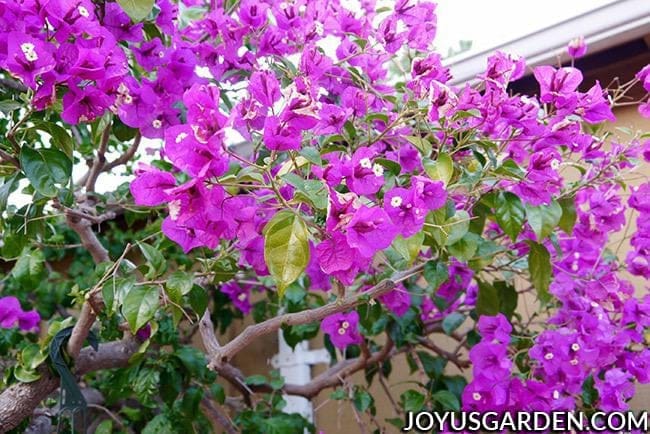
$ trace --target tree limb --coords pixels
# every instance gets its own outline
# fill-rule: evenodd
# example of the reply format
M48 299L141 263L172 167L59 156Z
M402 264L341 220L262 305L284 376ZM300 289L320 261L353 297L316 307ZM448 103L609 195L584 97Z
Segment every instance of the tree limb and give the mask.
M102 171L106 162L105 154L106 152L110 136L111 128L109 124L104 130L102 134L100 145L98 149L97 154L91 167L89 170L85 185L86 192L94 192L97 179Z
M101 295L98 291L93 291L88 294L86 302L83 304L79 318L75 325L71 336L68 342L67 349L70 356L74 358L78 355L83 343L86 339L90 330L96 319L98 311L102 309L103 303ZM101 243L92 229L90 221L78 217L66 212L66 219L68 226L78 234L84 247L89 251L95 263L108 262L110 259L108 252Z
M127 163L136 153L141 141L141 135L139 131L135 137L132 145L128 148L126 152L114 160L109 162L103 167L102 171L105 172L109 171L116 167Z
M42 378L30 383L17 383L12 385L0 394L0 433L4 433L18 426L22 420L31 415L40 402L56 390L59 385L59 378L54 375L44 363L38 370ZM130 358L139 349L139 344L135 338L130 337L119 341L101 344L97 352L89 347L83 349L76 360L74 371L78 376L97 370L126 367Z
M201 400L200 405L202 410L205 415L211 423L215 432L219 432L221 428L228 434L236 434L237 431L227 416L221 412L217 406L210 400L205 397Z
M221 364L230 360L239 352L259 337L273 333L280 329L284 325L292 326L311 323L320 321L326 317L355 307L368 300L374 299L392 290L396 284L421 272L425 264L420 264L396 275L391 279L386 279L366 291L357 293L315 309L281 315L248 327L234 339L225 345L216 348L213 344L211 349L206 343L206 349L212 353L208 353L211 360L208 366L213 369L218 371ZM201 328L201 334L204 341L216 342L213 328Z

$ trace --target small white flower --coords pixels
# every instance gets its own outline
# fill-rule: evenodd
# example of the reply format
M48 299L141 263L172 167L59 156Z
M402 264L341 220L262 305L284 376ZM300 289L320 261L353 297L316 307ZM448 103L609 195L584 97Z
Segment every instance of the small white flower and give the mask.
M163 51L159 51L161 52L158 52L158 56L159 58L163 58L165 54Z
M372 169L374 174L378 177L383 176L384 172L384 167L378 164L374 164Z
M324 31L324 27L322 23L318 22L316 22L314 26L315 33L320 36L322 36Z
M554 357L553 353L552 353L548 352L550 353L545 354L544 358L547 360L552 360Z
M162 122L160 120L156 119L152 121L152 126L157 129L161 128L162 126Z
M243 301L247 299L247 295L246 293L242 293L237 296L239 297L237 297L239 301Z
M571 349L574 351L578 351L580 349L580 345L577 343L575 343L571 345Z
M170 218L174 221L177 220L181 210L181 201L179 200L171 200L168 205Z
M344 329L350 328L348 327L350 326L348 321L344 321L341 323L341 327Z
M38 56L35 50L35 45L31 43L28 42L21 44L21 50L23 53L26 60L32 62L38 60Z
M89 11L83 6L81 5L77 7L79 14L84 17L87 18L89 17Z
M399 207L402 203L402 198L398 196L396 196L391 199L390 203L392 207Z
M557 170L560 166L560 161L556 159L552 159L550 163L551 167L553 170Z
M128 94L124 96L123 101L126 104L132 104L133 100L132 96Z
M482 398L481 394L477 392L474 392L472 395L473 399L476 401L480 401Z
M369 158L368 157L364 157L366 158L362 158L359 162L359 165L363 168L370 169L372 166L372 164Z
M341 327L341 328L338 329L339 336L340 335L344 335L346 333L346 329Z
M179 144L182 141L188 136L187 133L183 132L182 132L178 134L175 140L175 143Z
M570 363L572 366L576 366L578 364L578 360L576 359L572 359L570 362Z

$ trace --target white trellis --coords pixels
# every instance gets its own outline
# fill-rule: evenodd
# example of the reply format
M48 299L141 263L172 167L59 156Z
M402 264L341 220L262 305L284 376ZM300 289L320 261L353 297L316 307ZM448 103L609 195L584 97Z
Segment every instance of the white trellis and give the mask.
M330 362L330 356L326 349L323 348L314 350L309 350L309 343L305 341L298 343L293 351L283 337L282 330L278 330L279 352L272 358L271 363L274 368L279 369L281 375L285 380L287 384L305 385L311 381L311 366L317 364ZM300 396L285 395L286 406L283 412L290 413L298 413L313 423L313 408L309 400Z

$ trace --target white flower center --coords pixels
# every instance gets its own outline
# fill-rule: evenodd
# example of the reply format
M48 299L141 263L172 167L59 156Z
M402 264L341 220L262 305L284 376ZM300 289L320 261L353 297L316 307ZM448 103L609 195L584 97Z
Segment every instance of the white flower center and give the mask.
M572 359L570 362L570 363L572 366L576 366L578 364L578 360L576 359Z
M372 169L374 174L379 177L384 175L384 167L378 164L374 164Z
M158 52L158 56L159 58L163 58L165 54L163 53L165 52L162 51Z
M168 205L170 217L173 221L177 220L181 210L181 201L179 200L171 200Z
M401 197L397 196L396 196L392 198L391 199L390 203L392 207L399 207L402 203L403 202Z
M80 15L86 18L89 17L89 13L87 9L83 6L81 5L77 8Z
M178 134L175 140L175 143L179 143L182 141L188 136L187 133L183 132L182 132Z
M130 104L134 101L133 100L132 96L127 94L127 95L124 96L123 102L126 104Z
M547 360L551 360L555 357L554 356L553 354L549 352L550 353L548 353L543 357Z
M560 165L560 161L556 159L552 159L550 163L551 167L553 170L557 170L558 169Z
M315 30L315 33L320 36L322 36L324 31L324 27L322 23L318 22L316 22L314 26Z
M32 62L37 60L38 56L35 50L35 45L31 43L27 42L22 44L21 44L20 48L23 53L25 58L29 61Z
M574 343L573 345L572 343L571 349L574 351L578 351L580 349L580 345L578 343Z
M477 392L474 392L472 395L473 399L476 401L480 401L482 398L481 394Z
M348 327L350 326L348 321L343 321L341 324L341 328L346 329L350 328Z
M152 121L152 126L157 129L161 128L162 126L162 122L160 120L156 119Z
M344 335L346 333L346 329L341 327L341 328L338 329L339 336L340 335Z
M243 301L247 299L247 295L244 293L240 293L242 294L239 294L237 298L238 298L239 301Z
M369 158L365 157L366 158L361 159L359 163L361 167L368 169L372 168L372 164Z

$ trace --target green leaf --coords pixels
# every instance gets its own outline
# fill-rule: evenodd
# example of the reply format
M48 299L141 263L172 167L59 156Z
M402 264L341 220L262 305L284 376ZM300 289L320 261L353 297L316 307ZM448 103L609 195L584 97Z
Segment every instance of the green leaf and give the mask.
M448 233L445 245L449 246L461 240L467 233L469 229L470 217L467 211L463 210L458 210L455 215L447 220L444 225L444 230Z
M259 386L267 384L267 380L265 376L261 375L257 374L259 375L252 375L245 378L245 383L248 385Z
M575 200L571 197L567 197L559 200L560 205L562 210L562 214L558 225L563 231L570 235L571 235L576 222L577 216L575 205Z
M425 395L414 390L408 390L400 395L400 399L402 406L406 412L416 412L421 411L423 407L426 400Z
M447 390L440 390L431 395L432 399L442 405L443 408L454 411L460 411L460 403L458 399L454 394Z
M545 238L552 233L560 221L562 214L562 208L557 201L553 200L553 202L549 205L534 206L526 205L526 213L528 220L528 222L537 236L537 241L541 242Z
M33 128L45 132L51 136L51 143L57 148L65 153L68 158L72 159L72 156L74 148L74 143L73 139L67 131L61 126L51 122L46 122L36 121Z
M284 180L296 188L296 199L305 201L312 204L316 208L322 210L326 210L329 203L328 189L324 182L320 180L305 180L293 173L290 173L282 177Z
M417 351L417 357L420 359L421 365L428 377L434 380L438 380L444 372L447 362L446 360L441 357L433 357L430 353L423 351Z
M447 219L447 211L445 207L442 207L437 210L428 213L426 217L424 230L426 235L429 235L438 246L444 246L447 239L448 229L443 226Z
M431 155L432 147L430 142L424 138L417 136L405 136L406 141L407 140L417 148L423 156L427 157Z
M71 176L72 170L72 162L63 152L53 149L42 149L36 150L24 145L21 150L20 159L21 167L34 189L43 195L49 197L55 197L59 191L57 185L63 185L67 184Z
M449 335L459 327L465 321L466 317L462 314L458 312L454 312L444 318L442 322L442 328L445 334Z
M0 103L0 112L4 113L6 115L22 107L22 104L16 101L7 99L8 100L1 100Z
M208 295L205 289L197 285L193 285L192 289L188 294L188 298L190 305L195 312L199 317L203 315L208 307L209 299Z
M424 267L423 274L424 278L431 286L434 292L443 283L448 280L449 276L448 267L444 262L437 260L433 260L427 262Z
M525 209L519 197L512 193L508 192L502 192L497 196L496 203L495 215L497 222L506 235L510 237L514 242L522 230L525 219Z
M191 291L194 284L192 274L187 272L179 271L175 271L168 276L167 281L167 289L168 293L173 293L175 297L171 299L176 302L181 299L183 295L187 295Z
M11 272L12 276L23 286L37 286L41 279L44 269L44 257L42 251L38 250L32 250L26 246L15 264Z
M353 403L357 410L361 412L365 412L370 408L374 401L372 396L368 392L364 390L360 390L354 394Z
M154 4L154 0L116 0L123 10L134 22L141 21L148 16L152 9Z
M15 378L21 382L26 383L30 383L35 381L40 378L40 374L34 371L28 369L22 366L17 366L14 370L14 374Z
M479 289L476 304L476 311L479 316L484 315L493 316L498 314L500 306L498 292L494 286L488 283L479 280L478 283Z
M41 352L40 346L37 344L30 344L23 349L21 353L21 357L22 365L29 370L34 370L47 359L48 355L49 354Z
M263 230L264 238L264 258L271 275L275 280L280 298L284 293L285 289L301 275L308 265L309 259L308 231L304 221L297 215L290 211L279 211L268 223Z
M410 266L418 256L424 240L424 232L420 232L406 239L399 235L396 237L392 244L396 251L407 261Z
M6 208L9 196L18 186L18 180L21 172L17 172L3 179L3 183L0 187L0 215L4 212Z
M124 299L122 308L122 312L128 323L132 332L136 332L145 325L148 321L152 319L158 308L159 304L159 291L157 286L142 285L140 286L133 286Z
M550 255L546 247L541 244L530 241L528 243L530 249L528 259L528 265L533 287L537 290L538 298L544 303L548 302L550 299L549 287L551 279L551 266Z
M467 232L464 237L448 247L448 250L451 255L457 258L462 261L467 262L476 254L479 242L482 238L478 235L474 233Z
M497 281L493 283L493 285L497 291L499 299L499 311L502 312L509 320L515 312L518 302L518 294L514 286L510 285L503 281Z
M433 179L442 181L447 186L453 175L453 159L447 154L441 152L438 156L437 160L433 161L429 159L423 159L423 165L426 173Z
M147 273L147 277L153 278L162 275L166 271L167 267L166 261L164 257L160 251L154 247L148 244L142 243L137 243L144 256L147 262L149 268L149 272Z
M110 419L106 419L99 424L95 430L95 434L112 434L113 430L113 421Z
M307 160L313 164L320 166L322 166L322 158L317 148L311 147L305 147L300 150L299 154Z
M174 426L169 418L164 414L159 414L149 421L142 431L142 434L150 434L169 433L176 432Z
M135 276L130 276L125 278L119 277L112 278L106 282L102 288L102 293L106 307L110 311L116 311L121 305L126 294L128 294L135 283Z

